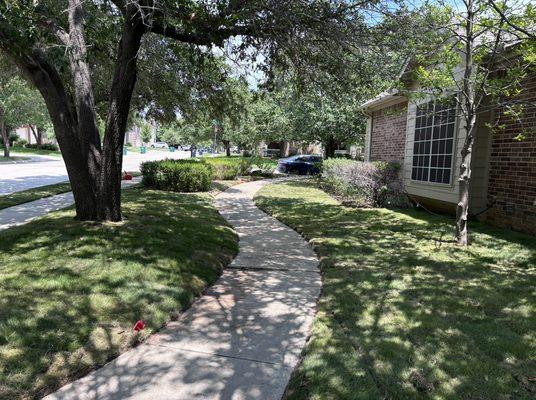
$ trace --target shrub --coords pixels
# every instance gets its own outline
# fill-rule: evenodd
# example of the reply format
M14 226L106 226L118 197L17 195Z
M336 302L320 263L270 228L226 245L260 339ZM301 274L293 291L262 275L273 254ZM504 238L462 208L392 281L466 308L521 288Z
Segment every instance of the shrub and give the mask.
M19 138L19 136L14 132L10 132L8 135L8 136L10 147L13 147L15 141L16 142ZM4 147L4 144L2 135L0 135L0 143L1 147Z
M193 192L206 191L210 190L213 171L211 166L207 163L197 160L175 160L165 159L167 160L151 161L142 163L140 169L143 176L142 183L146 186L161 190L165 190L179 192Z
M202 161L211 165L213 169L213 179L218 180L231 180L241 175L251 175L270 176L274 172L278 162L267 158L257 157L212 157L210 158L203 158Z
M57 145L52 143L44 143L40 145L36 144L26 144L25 147L29 149L38 149L50 151L58 151L59 149Z
M238 175L244 175L249 165L248 161L241 157L212 157L210 158L205 158L201 161L208 163L212 168L213 173L212 177L216 180L231 180L235 179Z
M360 205L365 206L383 207L388 203L394 202L399 203L400 191L401 186L399 181L400 165L396 163L384 162L365 162L343 159L331 159L324 161L322 169L322 182L327 190L339 196L349 198Z
M18 139L14 141L13 145L15 146L13 147L25 147L28 143L28 141L22 138L18 138Z
M277 167L277 162L272 159L267 159L259 157L254 157L249 160L249 166L246 172L249 175L253 176L272 177Z

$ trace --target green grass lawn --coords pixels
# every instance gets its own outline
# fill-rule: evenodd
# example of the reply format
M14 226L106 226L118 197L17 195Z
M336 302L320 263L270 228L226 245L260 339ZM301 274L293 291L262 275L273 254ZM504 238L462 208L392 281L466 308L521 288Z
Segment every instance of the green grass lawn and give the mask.
M45 155L57 157L61 157L61 153L59 150L55 151L42 149L31 148L17 147L12 147L11 150L12 153L17 153L14 155L20 154L24 154L29 156L36 155Z
M37 397L105 362L137 341L131 327L141 318L148 326L143 332L144 337L165 324L177 311L188 307L196 296L217 279L222 269L238 251L237 237L211 204L210 194L182 194L133 188L123 193L124 222L118 223L96 224L73 221L73 209L52 213L36 221L0 232L0 398L8 399Z
M536 238L478 223L470 223L472 245L465 249L447 241L452 235L454 221L415 210L393 211L382 209L353 209L344 207L310 183L286 183L265 186L255 199L258 205L300 232L311 241L320 257L324 283L312 334L302 362L294 375L288 391L287 399L535 399L536 392Z
M0 195L0 209L1 209L17 205L43 198L49 197L58 194L67 192L71 190L70 182L63 182L61 183L53 184L39 187L17 192L7 195Z

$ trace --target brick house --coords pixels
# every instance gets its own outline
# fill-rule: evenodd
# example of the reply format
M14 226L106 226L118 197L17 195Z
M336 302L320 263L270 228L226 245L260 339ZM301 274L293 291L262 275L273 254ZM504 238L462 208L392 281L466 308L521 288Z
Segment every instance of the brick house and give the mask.
M365 161L398 161L402 166L402 179L405 191L423 205L454 214L458 196L458 180L462 146L465 139L465 130L455 102L445 104L429 99L413 102L394 91L384 93L362 105L362 109L368 117L365 145ZM536 235L536 75L533 75L524 82L519 99L528 104L521 121L506 119L497 107L485 107L490 110L479 112L473 150L470 204L470 214L479 214L478 218L500 226ZM523 130L533 130L533 134L520 141L514 138ZM490 130L489 123L497 122L504 127L499 132Z

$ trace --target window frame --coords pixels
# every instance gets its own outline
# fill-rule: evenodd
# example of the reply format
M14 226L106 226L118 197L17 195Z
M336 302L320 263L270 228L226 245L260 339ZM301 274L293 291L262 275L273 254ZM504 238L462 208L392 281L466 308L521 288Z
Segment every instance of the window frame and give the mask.
M453 95L452 97L455 104L455 112L453 128L452 145L452 150L450 168L449 183L435 182L430 180L431 159L432 155L431 151L433 140L430 140L430 147L428 171L428 180L421 180L413 179L413 159L415 155L414 151L416 127L418 115L418 108L433 103L434 107L438 98L430 98L419 103L415 103L415 109L413 117L414 121L412 131L412 139L409 176L412 184L420 185L446 187L454 188L455 182L455 173L454 169L457 156L457 146L459 123L459 105L456 99L457 95ZM432 124L432 136L433 132L434 124ZM435 121L435 111L434 113L434 123Z

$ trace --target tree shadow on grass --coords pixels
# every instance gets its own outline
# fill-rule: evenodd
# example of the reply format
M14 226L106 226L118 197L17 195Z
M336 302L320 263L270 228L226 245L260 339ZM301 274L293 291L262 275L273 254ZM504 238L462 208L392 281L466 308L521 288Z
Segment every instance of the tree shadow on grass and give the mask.
M124 399L134 395L138 398L249 398L280 398L293 366L297 363L300 351L305 343L307 329L313 315L317 297L320 291L320 280L316 270L318 261L307 244L293 231L257 210L254 218L232 218L232 222L245 243L260 245L266 240L261 233L277 228L277 236L272 238L275 246L282 237L290 251L286 256L285 270L250 270L228 269L214 286L187 311L157 334L151 337L148 343L122 355L104 368L63 389L57 398L95 398ZM225 205L228 212L234 202L235 208L252 214L254 207L249 200L233 201L219 199L219 206ZM281 265L281 254L276 251L261 256L261 262ZM241 256L248 247L241 244ZM295 268L298 262L304 269ZM252 224L256 230L249 230Z
M158 329L168 320L172 312L183 309L220 275L223 266L231 261L238 249L236 236L203 195L188 195L133 189L124 193L124 222L116 224L93 224L74 221L72 210L60 211L26 225L0 231L0 398L30 397L48 392L63 383L70 377L83 375L89 369L104 363L136 341L131 328L138 319L143 319L148 327L146 334Z
M413 210L353 209L342 207L321 191L299 182L267 187L258 195L256 203L308 237L321 257L324 280L323 293L312 339L302 364L291 385L289 398L357 398L530 399L536 394L535 332L536 238L480 224L472 224L472 245L466 249L447 243L437 246L438 229L450 229L452 222L446 218L434 217Z

